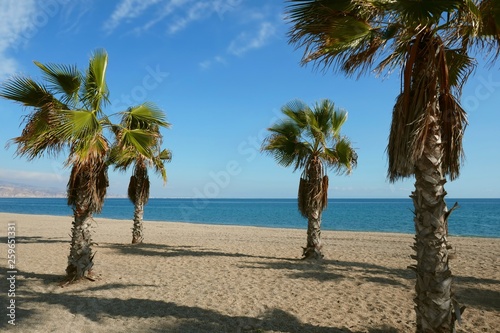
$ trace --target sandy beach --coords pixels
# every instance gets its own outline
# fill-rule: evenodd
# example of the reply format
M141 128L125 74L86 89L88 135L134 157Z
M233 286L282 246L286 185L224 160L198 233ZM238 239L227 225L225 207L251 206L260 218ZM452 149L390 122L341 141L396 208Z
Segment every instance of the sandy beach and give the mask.
M318 262L300 261L301 247L305 245L306 230L278 229L174 223L145 222L145 244L130 245L132 221L96 219L94 241L96 281L85 281L62 288L58 285L64 275L70 240L71 217L62 217L0 213L2 273L7 274L7 225L15 225L16 253L15 298L8 296L9 283L3 281L0 296L3 312L0 331L27 332L299 332L335 333L340 332L414 332L413 288L415 275L406 267L412 263L411 254L412 235L397 234L323 231L325 260ZM459 332L500 332L500 239L450 237L457 256L451 261L456 299L467 307ZM15 299L15 326L10 326L7 307L11 299Z

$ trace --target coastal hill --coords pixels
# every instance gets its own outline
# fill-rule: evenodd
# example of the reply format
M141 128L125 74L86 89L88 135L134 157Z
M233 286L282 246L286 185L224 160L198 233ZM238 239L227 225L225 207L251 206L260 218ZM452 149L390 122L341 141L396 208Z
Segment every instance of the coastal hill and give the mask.
M10 182L4 180L0 180L0 198L66 198L66 190L59 187L45 187L18 183ZM126 198L126 195L113 193L108 193L106 198Z
M65 197L66 195L65 191L57 188L49 188L33 186L22 184L0 181L0 198L54 198Z

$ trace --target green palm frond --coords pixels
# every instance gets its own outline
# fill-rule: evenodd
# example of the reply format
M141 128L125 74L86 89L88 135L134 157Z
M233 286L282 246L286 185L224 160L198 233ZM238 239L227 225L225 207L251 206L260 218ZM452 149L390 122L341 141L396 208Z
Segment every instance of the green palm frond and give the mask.
M384 41L382 37L384 30L377 24L371 26L369 19L378 15L383 2L363 2L341 1L301 1L291 0L288 8L289 18L293 28L289 31L290 42L300 48L304 47L303 64L313 61L318 65L323 64L325 69L334 64L352 73L354 68L366 68L366 58L374 58Z
M332 122L331 129L332 127L333 136L337 138L338 137L340 136L340 132L342 127L347 120L348 116L347 112L343 110L339 110L338 112L334 112L331 118L331 124Z
M128 128L134 129L135 128L141 128L145 129L154 126L159 126L167 128L172 126L166 121L166 117L164 112L153 103L144 103L135 107L131 107L128 111L122 112L122 124Z
M132 165L136 162L137 158L137 152L131 147L125 147L114 144L111 148L109 152L108 159L108 163L113 166L117 169L121 171L125 171Z
M343 173L350 174L357 165L357 154L352 146L351 142L347 138L343 137L337 139L335 146L331 148L326 148L324 152L321 156L327 165L329 167L333 168L337 173L341 174Z
M485 0L480 2L479 6L479 10L481 14L482 19L482 23L479 30L479 46L485 49L489 52L493 52L494 54L491 60L491 64L492 63L497 60L500 55L500 2L497 0Z
M108 88L106 82L106 73L108 60L108 56L105 50L99 49L94 52L91 57L84 81L84 90L82 100L87 107L88 108L96 112L100 112L103 106L109 102L108 98L109 94Z
M163 149L160 153L158 157L160 159L164 161L169 162L172 160L172 153L171 151L167 149Z
M132 147L135 151L148 158L150 158L153 156L152 145L155 139L155 135L145 130L137 129L123 129L121 138L123 146L128 147Z
M165 184L167 180L166 169L164 163L170 161L172 157L172 152L166 149L161 150L161 146L162 136L160 132L160 127L168 128L172 125L166 121L166 116L164 112L154 104L148 102L137 106L131 107L125 111L121 112L121 123L112 125L112 130L116 138L116 142L112 148L109 160L109 163L114 165L116 169L124 171L134 163L136 169L139 164L145 167L152 166L156 172L161 176Z
M443 169L453 180L458 174L462 154L460 142L466 122L466 116L458 102L464 84L477 65L469 53L484 51L493 53L492 60L496 60L500 54L500 0L447 0L349 1L311 0L307 1L289 0L289 42L299 48L305 48L302 63L314 62L343 72L349 76L356 72L361 74L372 68L378 73L390 73L400 68L402 74L402 94L398 97L393 112L393 119L387 152L389 156L389 177L391 181L413 175L415 161L422 155L432 117L437 114L443 127L444 148ZM442 119L449 119L446 125Z
M170 150L164 149L158 155L153 157L152 162L154 168L156 173L159 174L162 178L165 185L167 181L167 177L165 165L166 162L170 162L172 158L172 153Z
M51 156L57 156L68 144L64 139L57 134L57 130L60 124L58 115L54 114L53 109L49 108L42 108L28 115L25 119L26 124L20 136L12 139L7 143L7 147L13 144L17 145L16 154L20 156L25 156L28 160L32 160L41 156L46 153Z
M87 110L73 110L69 111L65 110L60 112L60 117L61 123L57 131L58 134L67 141L86 140L93 137L97 133L101 133L103 128L96 114Z
M398 0L391 3L391 9L396 11L400 19L411 26L418 26L424 24L436 24L440 22L444 14L458 10L462 6L463 2L462 0L439 0L441 1L429 0L416 1L410 0Z
M282 109L282 113L287 117L283 120L281 120L268 129L270 134L263 143L262 150L272 156L278 164L286 167L293 166L295 170L305 168L311 159L311 156L317 156L326 162L330 166L334 166L337 161L343 162L344 159L332 158L324 151L334 151L337 141L343 142L340 136L340 130L347 118L347 113L344 111L336 111L333 103L329 100L323 100L313 105L315 106L311 109L302 102L298 101L294 101L285 105ZM354 150L351 147L351 157L355 158ZM339 165L338 170L343 169L345 165ZM343 147L341 143L338 147Z
M61 106L62 108L62 103L59 103L50 91L45 86L40 84L28 77L14 76L3 83L0 89L0 96L4 98L12 100L22 104L23 106L39 108L49 103Z
M76 66L53 64L43 64L34 60L35 65L39 67L44 72L44 76L47 82L51 83L50 88L52 90L63 95L62 99L64 103L69 104L76 105L78 101L82 78L80 72Z

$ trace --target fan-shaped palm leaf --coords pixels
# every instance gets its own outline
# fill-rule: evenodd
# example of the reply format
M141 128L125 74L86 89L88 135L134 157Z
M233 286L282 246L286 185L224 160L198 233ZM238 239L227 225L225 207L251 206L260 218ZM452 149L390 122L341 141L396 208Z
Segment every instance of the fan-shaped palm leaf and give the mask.
M62 94L62 101L67 104L77 105L79 98L79 91L81 86L82 76L76 66L72 66L56 64L43 64L34 60L34 62L44 73L45 80L51 83L50 88L54 92Z
M109 93L106 81L106 73L108 60L108 56L105 50L100 49L94 52L91 57L84 81L82 102L87 106L87 108L95 112L101 112L103 106L109 102L108 97Z

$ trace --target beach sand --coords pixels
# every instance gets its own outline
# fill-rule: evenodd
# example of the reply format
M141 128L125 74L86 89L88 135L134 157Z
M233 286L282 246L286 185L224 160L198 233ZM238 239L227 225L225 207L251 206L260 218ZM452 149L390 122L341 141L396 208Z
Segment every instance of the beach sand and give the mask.
M66 267L72 217L62 217L0 213L2 273L7 273L7 223L16 224L16 253L15 326L8 324L8 283L2 282L0 296L3 311L0 331L25 332L261 332L331 333L340 332L415 332L415 314L413 309L414 273L406 267L414 262L410 259L413 235L400 234L323 231L325 260L318 262L300 261L301 252L306 240L306 230L223 226L177 223L145 222L145 244L130 245L132 222L96 218L94 241L96 281L85 281L64 287L59 286ZM457 256L451 261L456 299L467 308L458 332L500 332L500 239L450 237Z

